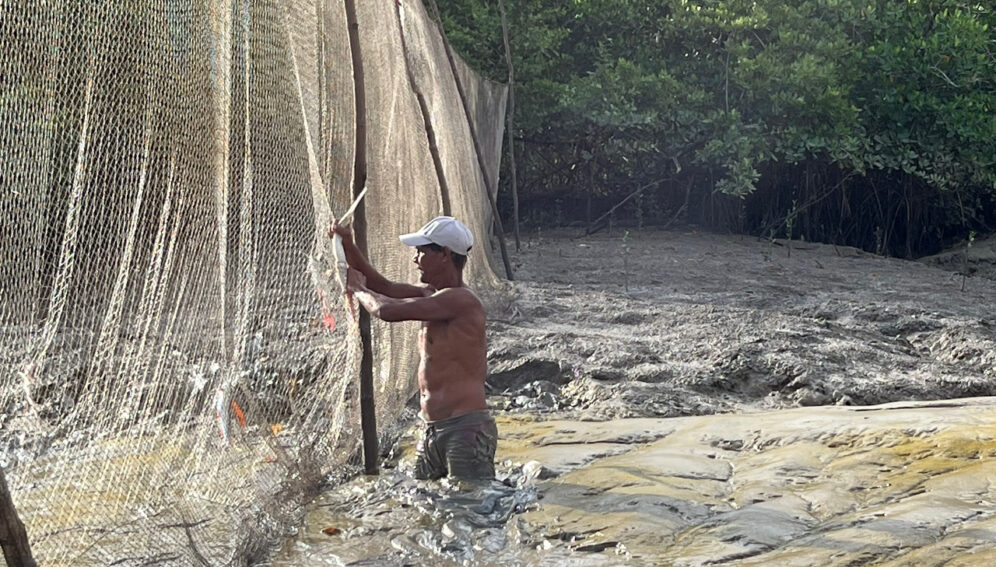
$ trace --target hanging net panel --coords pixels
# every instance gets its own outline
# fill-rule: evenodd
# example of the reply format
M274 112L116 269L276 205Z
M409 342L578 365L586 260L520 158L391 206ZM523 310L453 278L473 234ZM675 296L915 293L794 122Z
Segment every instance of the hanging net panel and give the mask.
M481 80L458 59L449 59L441 34L419 1L355 0L360 45L351 47L344 3L335 1L0 0L0 412L0 464L39 565L245 565L257 559L298 520L302 506L324 482L353 470L360 444L359 381L361 350L355 307L343 297L327 227L353 202L357 124L365 124L366 195L363 210L369 258L392 280L417 281L410 251L396 239L441 213L461 217L478 238L464 277L492 305L505 291L493 271L492 214L485 186L496 186L506 87ZM374 320L372 346L378 425L389 432L413 394L417 352L415 324L386 325ZM355 89L351 50L357 46L363 62L363 90ZM475 154L475 136L485 158L483 170ZM363 93L363 116L357 117L357 92Z

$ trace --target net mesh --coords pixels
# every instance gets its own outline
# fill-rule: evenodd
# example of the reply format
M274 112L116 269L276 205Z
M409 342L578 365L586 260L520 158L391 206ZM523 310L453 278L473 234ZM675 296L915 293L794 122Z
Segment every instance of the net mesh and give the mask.
M302 504L328 476L344 471L359 445L358 380L361 347L354 313L336 284L327 227L351 203L357 118L344 3L330 1L0 0L0 373L0 462L41 565L244 564L258 558L297 518ZM365 208L369 257L389 278L415 282L414 266L397 236L442 213L463 219L479 239L464 275L491 305L504 293L492 266L491 222L483 175L497 178L505 89L480 79L459 60L449 63L439 31L419 2L356 1L365 77L368 181ZM414 324L388 325L373 321L373 352L378 425L388 431L411 396L417 354ZM473 151L476 134L488 164L482 173ZM427 132L434 131L435 160ZM457 79L468 96L458 97Z

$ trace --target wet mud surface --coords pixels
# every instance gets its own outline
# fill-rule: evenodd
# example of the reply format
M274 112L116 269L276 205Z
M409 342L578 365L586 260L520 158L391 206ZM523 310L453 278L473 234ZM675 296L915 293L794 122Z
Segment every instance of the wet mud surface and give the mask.
M499 479L483 488L412 480L408 471L412 435L404 436L382 477L361 477L327 492L311 508L305 523L269 565L996 565L996 468L996 317L996 286L987 257L976 258L971 276L952 270L953 260L904 261L826 245L766 241L688 231L601 234L581 239L567 232L532 235L514 257L516 302L491 313L489 400L499 419Z
M964 278L958 273L917 262L874 256L855 249L808 243L767 242L748 237L692 232L647 232L571 238L569 233L534 235L516 257L518 301L508 313L494 314L490 337L490 385L501 409L559 410L584 419L692 415L816 405L865 405L912 399L938 399L996 395L996 280L977 275Z

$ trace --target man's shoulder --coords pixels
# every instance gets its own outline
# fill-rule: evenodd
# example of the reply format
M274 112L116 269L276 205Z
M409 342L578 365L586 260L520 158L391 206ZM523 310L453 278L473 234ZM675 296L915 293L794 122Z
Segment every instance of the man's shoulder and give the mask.
M479 307L483 310L483 304L475 292L469 286L464 286L444 288L434 292L433 296L444 298L450 301L458 302L465 304L469 307Z
M428 288L432 291L432 295L465 298L471 298L479 301L478 295L469 287L463 284L463 286L449 287L438 289Z
M429 284L423 283L418 283L416 284L409 284L413 286L412 287L420 289L422 291L423 297L429 297L435 294L438 290Z

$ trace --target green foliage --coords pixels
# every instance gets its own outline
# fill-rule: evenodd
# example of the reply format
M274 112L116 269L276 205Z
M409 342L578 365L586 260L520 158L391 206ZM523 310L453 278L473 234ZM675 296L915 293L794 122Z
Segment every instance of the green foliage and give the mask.
M521 140L520 174L524 202L593 199L608 205L646 183L670 179L652 199L675 199L676 188L691 185L702 209L717 193L748 200L747 230L762 231L773 211L782 210L803 184L794 221L807 239L846 239L850 244L874 247L876 226L885 250L913 252L912 235L930 232L942 239L996 222L991 205L996 194L996 16L988 4L962 0L581 0L565 3L507 0L517 90L516 138ZM457 50L494 79L506 74L497 4L481 0L459 0L442 6L448 33Z
M869 132L867 166L881 169L903 171L942 191L971 184L996 190L996 113L996 59L990 49L994 44L991 28L996 18L979 4L940 0L935 2L882 3L875 21L866 28L867 38L860 53L855 88L855 98L866 111L866 128Z

